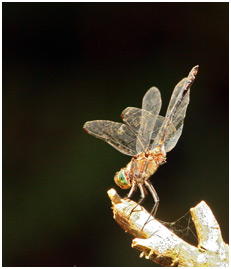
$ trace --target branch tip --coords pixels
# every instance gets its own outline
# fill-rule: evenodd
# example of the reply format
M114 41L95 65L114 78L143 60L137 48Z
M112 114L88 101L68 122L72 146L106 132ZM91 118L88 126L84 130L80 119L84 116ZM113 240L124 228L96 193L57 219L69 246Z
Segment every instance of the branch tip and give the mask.
M191 215L197 231L199 244L198 247L189 244L170 231L157 220L150 216L150 214L141 206L129 199L121 199L121 198L114 189L109 189L108 194L113 206L112 208L116 222L127 232L133 235L135 238L132 243L132 247L140 250L142 256L164 266L195 267L223 267L229 265L229 250L228 245L224 243L219 226L211 210L206 202L202 201L195 207L190 209ZM146 225L147 217L150 220Z

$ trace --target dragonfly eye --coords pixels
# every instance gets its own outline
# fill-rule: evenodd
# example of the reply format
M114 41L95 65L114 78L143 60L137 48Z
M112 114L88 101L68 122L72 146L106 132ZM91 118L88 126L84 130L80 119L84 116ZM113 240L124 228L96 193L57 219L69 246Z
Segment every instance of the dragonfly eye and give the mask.
M130 188L130 182L129 178L125 173L124 169L122 169L118 172L117 172L114 178L115 183L121 188L123 189L127 189Z

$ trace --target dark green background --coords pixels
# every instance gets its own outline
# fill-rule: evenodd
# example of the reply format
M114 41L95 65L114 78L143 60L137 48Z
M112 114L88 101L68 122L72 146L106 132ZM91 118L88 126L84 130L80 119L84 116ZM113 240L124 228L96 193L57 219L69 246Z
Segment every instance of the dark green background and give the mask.
M224 240L228 242L228 66L228 3L3 3L3 208L3 266L154 266L152 262L139 258L139 252L130 248L131 238L113 221L110 202L105 191L114 186L122 196L128 192L117 189L113 181L114 173L131 160L105 143L86 134L81 128L86 120L105 119L120 121L120 113L127 106L141 106L142 97L149 87L156 86L160 89L163 101L162 116L165 113L173 88L197 63L201 66L192 90L183 133L175 149L168 154L167 162L151 179L161 199L157 218L167 221L174 221L203 199L209 204L221 227Z

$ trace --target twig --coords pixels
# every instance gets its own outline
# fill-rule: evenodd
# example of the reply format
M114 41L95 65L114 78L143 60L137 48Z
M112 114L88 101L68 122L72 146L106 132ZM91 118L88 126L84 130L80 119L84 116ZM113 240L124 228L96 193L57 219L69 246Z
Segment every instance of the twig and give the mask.
M138 205L134 201L127 199L121 199L114 189L109 189L108 194L112 202L113 208L114 218L119 225L127 232L136 237L132 242L132 247L140 250L142 256L164 266L195 267L224 267L228 266L229 258L229 250L228 245L224 243L219 226L212 212L206 203L202 201L195 207L190 209L193 221L195 225L198 237L198 247L193 246L184 241L151 216L149 222L144 226L146 221L150 215L144 208ZM135 211L132 211L136 205Z

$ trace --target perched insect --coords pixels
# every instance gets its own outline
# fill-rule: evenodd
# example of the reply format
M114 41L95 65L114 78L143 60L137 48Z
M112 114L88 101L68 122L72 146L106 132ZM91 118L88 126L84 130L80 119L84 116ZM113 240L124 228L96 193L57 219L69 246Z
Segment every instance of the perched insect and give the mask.
M184 119L189 101L190 88L194 82L199 66L194 66L187 77L183 79L176 85L172 94L168 108L165 117L159 115L161 107L161 98L159 90L155 87L150 88L143 97L142 108L128 107L122 112L122 118L125 124L106 120L98 120L86 122L83 127L86 132L105 141L122 153L133 157L126 167L117 172L114 178L115 182L120 188L125 189L131 188L127 196L129 199L138 187L141 193L141 197L138 203L139 204L143 201L147 193L146 187L150 192L154 200L154 205L150 215L155 216L159 203L159 199L157 194L149 179L155 172L159 166L166 162L166 152L170 151L175 147L182 132Z

